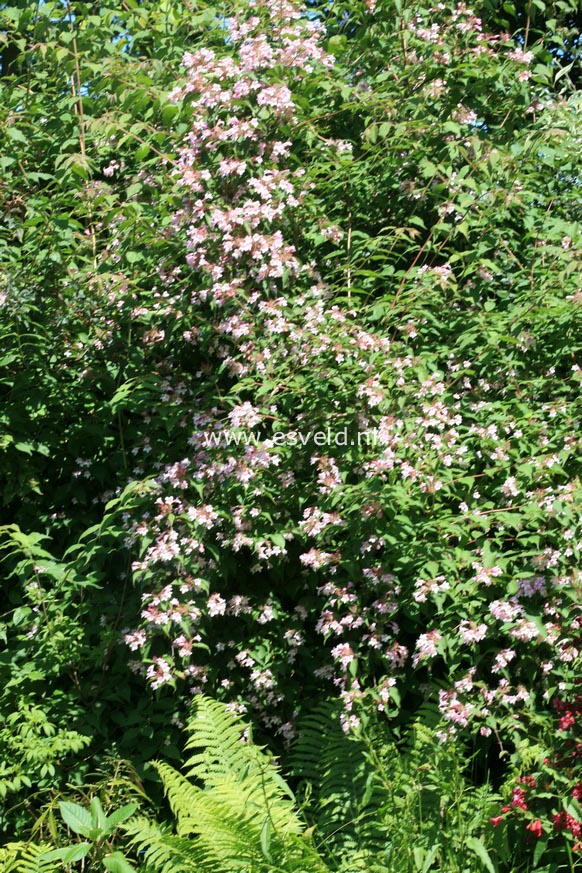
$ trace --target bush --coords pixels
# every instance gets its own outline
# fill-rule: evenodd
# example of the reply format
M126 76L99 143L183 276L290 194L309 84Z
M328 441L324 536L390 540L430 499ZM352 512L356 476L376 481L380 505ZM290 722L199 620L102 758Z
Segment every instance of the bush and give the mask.
M479 11L446 1L434 7L378 1L332 9L261 2L184 13L171 2L92 14L89 7L3 11L6 44L16 51L2 80L6 182L0 329L3 342L4 555L10 579L1 701L12 720L32 720L20 759L12 760L12 739L1 734L5 790L17 793L5 828L25 829L43 804L28 793L32 775L42 791L84 781L90 768L83 756L130 755L144 776L152 754L179 759L176 740L191 699L206 691L248 716L280 751L318 699L340 700L347 735L376 711L396 733L438 707L434 737L446 745L476 741L527 774L529 747L552 745L552 702L573 696L580 658L580 473L579 454L580 312L579 99L559 59L576 52L564 39L569 7L535 43L532 16L515 36L487 31ZM95 45L103 46L106 64L97 70Z

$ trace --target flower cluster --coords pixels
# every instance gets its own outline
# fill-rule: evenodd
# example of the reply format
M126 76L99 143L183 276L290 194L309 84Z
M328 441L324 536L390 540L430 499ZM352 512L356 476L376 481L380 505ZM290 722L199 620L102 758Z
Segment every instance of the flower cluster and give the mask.
M565 836L571 843L572 851L582 852L582 810L580 806L582 799L582 696L577 694L570 698L559 698L554 701L554 708L558 717L557 730L557 743L536 774L519 777L512 788L509 802L501 807L500 814L489 819L494 827L513 824L520 826L534 838Z

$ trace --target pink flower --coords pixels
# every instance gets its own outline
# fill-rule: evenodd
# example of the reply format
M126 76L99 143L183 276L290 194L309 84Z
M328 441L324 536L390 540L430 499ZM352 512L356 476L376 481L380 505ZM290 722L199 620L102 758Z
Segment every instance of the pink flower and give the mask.
M482 624L478 625L474 622L464 620L460 622L459 633L463 642L467 644L474 644L484 639L487 633L488 628L486 624Z
M226 610L226 601L217 592L210 595L207 604L209 616L224 615Z
M515 787L512 792L511 808L519 808L524 810L528 809L525 790L519 787Z
M170 666L164 658L158 657L154 657L153 660L154 663L148 667L146 677L150 682L151 686L154 690L171 681L172 679L172 674Z
M329 553L314 548L301 555L299 559L303 565L312 569L315 570L327 565L333 560L333 555Z
M516 656L515 651L508 649L504 649L497 654L495 658L495 662L491 669L493 673L498 673L508 665Z
M233 408L228 417L233 428L252 427L260 421L261 417L258 411L248 401Z
M508 622L513 620L523 612L522 608L519 604L497 600L492 602L489 607L490 612L496 619L504 622Z
M125 634L124 639L125 642L129 647L132 651L136 651L144 646L146 641L146 635L144 630L139 630L132 633Z
M582 825L568 813L564 809L560 813L556 813L553 817L554 826L556 830L569 830L575 838L579 838L582 833Z
M559 720L559 730L567 730L575 724L576 720L571 711L567 711Z
M425 634L420 635L417 641L415 650L416 654L414 655L413 664L415 667L421 661L435 657L437 654L437 644L441 641L442 637L438 631L435 630Z
M344 671L354 659L355 655L350 645L345 642L334 647L331 653L335 660L339 661Z
M529 51L525 51L519 48L512 51L508 52L508 57L513 60L520 63L529 64L533 59L533 52Z
M211 529L214 525L215 520L218 518L218 513L214 510L212 506L208 504L197 508L193 507L189 507L187 514L190 519L202 525L208 529Z
M293 113L295 108L290 90L284 85L274 85L263 88L257 95L257 102L259 106L266 106L274 108L279 114L288 113Z
M184 635L180 635L179 637L174 640L174 646L178 647L179 655L183 657L187 657L191 654L192 650L192 640L188 640Z

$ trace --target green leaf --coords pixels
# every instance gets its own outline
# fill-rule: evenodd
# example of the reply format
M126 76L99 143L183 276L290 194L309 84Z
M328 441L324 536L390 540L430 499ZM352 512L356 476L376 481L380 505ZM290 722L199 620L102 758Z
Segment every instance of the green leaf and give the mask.
M103 862L104 867L112 873L136 873L135 869L127 860L121 852L117 851L104 857Z
M64 864L69 864L82 859L87 855L92 847L92 843L83 842L74 845L53 850L40 856L40 860L62 860Z
M135 156L136 161L140 162L144 160L150 153L150 147L145 143L140 145L136 151Z
M564 810L574 819L578 822L582 822L582 810L577 800L573 798L568 798L563 801Z
M17 128L13 127L9 127L5 129L7 134L12 140L23 143L28 144L29 141L25 135Z
M93 821L91 813L86 809L75 803L66 801L60 801L59 806L63 820L72 831L88 837L93 828Z
M468 848L472 849L482 862L489 873L496 873L494 865L488 852L482 841L478 838L473 836L469 836L466 841L466 844Z
M31 618L32 614L32 610L28 607L19 607L14 610L12 618L12 622L15 627L27 621Z
M138 194L143 188L143 183L133 183L127 188L126 192L126 197L129 199Z
M554 81L554 85L563 77L567 75L574 65L575 61L572 62L559 70L555 76Z
M100 830L104 830L107 823L107 819L104 812L99 798L96 796L92 798L90 805L90 809L93 827Z
M29 442L18 442L14 444L14 448L24 453L31 455L35 452L39 453L45 456L50 456L50 449L48 446L41 444Z
M422 869L422 873L428 873L437 855L440 848L439 844L437 844L427 853Z
M261 849L267 861L271 862L270 845L271 843L272 827L269 817L266 817L263 823L260 834L260 841Z
M138 807L138 803L132 802L115 811L107 817L107 826L112 830L118 825L132 816Z
M34 450L34 444L27 442L19 442L14 444L14 448L21 452L31 455Z
M533 858L533 864L534 868L536 867L547 847L548 841L548 837L537 839L534 851Z

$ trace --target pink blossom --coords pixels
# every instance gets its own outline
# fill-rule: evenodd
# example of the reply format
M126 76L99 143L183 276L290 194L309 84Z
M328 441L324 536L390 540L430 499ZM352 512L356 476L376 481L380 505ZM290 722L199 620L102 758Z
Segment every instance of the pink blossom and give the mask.
M316 537L324 531L327 527L332 526L342 525L343 521L338 513L330 513L324 512L316 507L304 509L303 520L299 522L299 526L308 536Z
M331 653L334 659L340 662L342 668L345 670L351 662L355 659L355 655L350 645L345 642L334 647Z
M495 658L495 662L491 668L493 673L498 673L508 665L516 656L515 650L510 649L504 649L497 653Z
M187 513L189 518L194 521L203 526L209 530L213 528L216 520L219 517L218 514L211 505L204 505L200 507L189 507Z
M517 616L521 615L523 611L522 607L517 603L513 603L506 601L495 600L489 606L489 610L494 617L495 618L500 621L507 622L514 620Z
M528 642L537 638L541 635L536 623L523 617L515 626L510 629L509 634L514 638L523 642Z
M532 61L534 56L532 51L525 51L520 48L514 50L507 53L507 57L520 63L528 64Z
M226 610L226 602L219 593L214 593L210 595L207 603L208 613L211 617L218 615L224 615Z
M172 671L168 661L161 657L153 657L153 664L147 668L146 678L154 690L172 681Z
M476 572L475 581L488 587L494 584L494 578L501 576L503 572L501 568L497 566L486 568L477 562L473 562L472 567Z
M295 108L290 90L284 85L276 85L263 88L257 95L257 102L259 106L267 106L273 108L280 114L286 114L293 113Z
M459 629L459 633L463 642L467 644L474 644L484 639L488 630L487 624L482 623L478 625L476 622L463 620L460 624Z
M243 595L234 595L228 603L228 613L237 616L241 614L249 614L252 610L250 603L249 598Z
M438 654L437 647L438 643L442 640L442 636L436 629L425 634L422 634L418 637L415 648L415 654L413 660L413 665L417 666L421 661L433 658Z
M146 641L146 634L144 630L140 630L130 633L126 633L124 636L124 640L131 650L134 651L141 649L145 645Z
M467 726L473 713L474 707L461 701L458 696L455 690L446 691L442 690L439 693L439 709L446 720L463 727Z
M506 497L516 496L520 493L516 481L515 477L509 477L505 482L502 489Z
M426 602L428 598L439 593L450 589L450 584L443 575L430 580L417 579L415 583L415 590L413 594L413 599L419 603Z
M188 640L184 635L181 635L173 641L173 645L177 647L179 655L183 657L188 657L191 653L193 644L192 640Z
M300 560L303 565L312 569L316 570L330 563L332 559L331 553L324 552L318 549L312 549L300 556Z
M246 427L251 428L262 420L258 411L254 408L250 402L245 402L233 408L228 417L233 428L237 428Z

